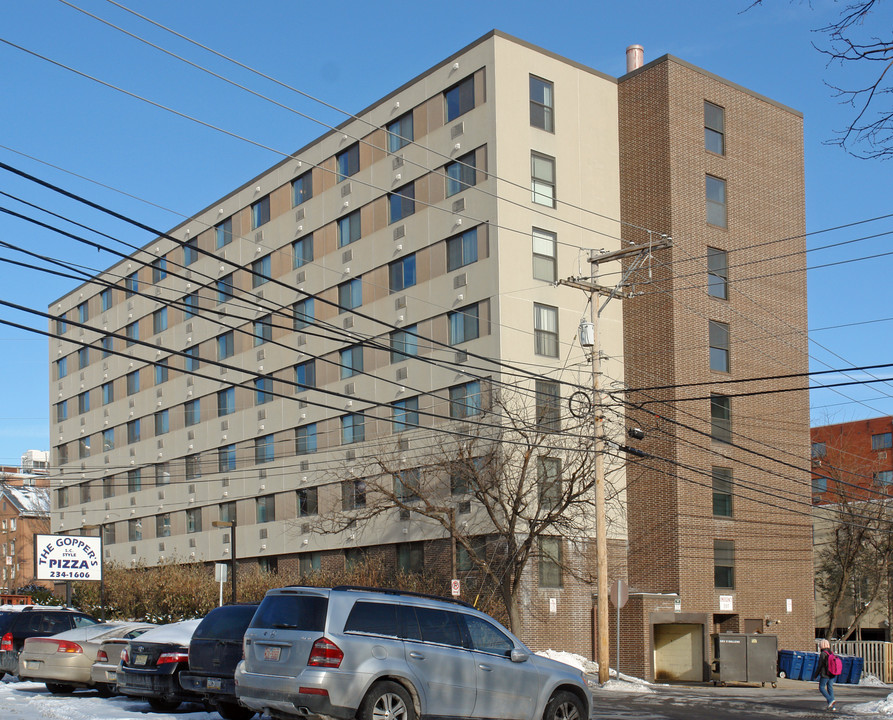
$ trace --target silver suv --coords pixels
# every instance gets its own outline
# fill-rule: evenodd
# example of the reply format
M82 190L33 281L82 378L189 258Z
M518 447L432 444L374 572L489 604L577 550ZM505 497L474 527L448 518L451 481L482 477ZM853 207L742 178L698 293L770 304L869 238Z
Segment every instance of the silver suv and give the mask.
M249 708L279 718L315 716L364 720L414 720L433 716L519 720L588 720L591 696L582 672L568 665L532 654L526 646L493 619L462 602L404 592L352 587L319 588L288 587L268 591L244 636L244 658L236 668L235 679L238 700Z

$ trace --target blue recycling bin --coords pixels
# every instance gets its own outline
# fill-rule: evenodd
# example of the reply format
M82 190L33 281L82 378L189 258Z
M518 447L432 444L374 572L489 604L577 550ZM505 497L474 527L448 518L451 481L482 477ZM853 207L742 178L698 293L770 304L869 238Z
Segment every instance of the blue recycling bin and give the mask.
M836 678L836 683L847 684L851 682L850 678L853 667L853 656L839 655L842 666L841 674Z
M803 663L803 653L798 651L782 650L778 652L778 668L779 676L784 675L784 677L791 679L799 679L799 675L802 673Z
M851 662L850 672L849 673L847 682L850 684L858 684L860 680L864 665L864 658L857 656L850 656Z
M803 662L802 671L797 679L804 680L813 680L816 674L819 656L819 653L803 653Z

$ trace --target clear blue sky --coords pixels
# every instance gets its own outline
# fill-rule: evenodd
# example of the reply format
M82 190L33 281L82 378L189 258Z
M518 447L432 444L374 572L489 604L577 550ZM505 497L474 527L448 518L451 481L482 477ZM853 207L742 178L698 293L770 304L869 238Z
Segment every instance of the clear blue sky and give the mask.
M647 62L667 52L801 111L805 116L807 230L813 232L891 213L891 164L857 160L823 143L848 122L851 110L840 105L826 84L853 85L862 81L854 69L832 67L811 45L825 40L813 30L832 20L842 4L821 0L809 3L767 0L765 6L744 12L750 0L696 1L554 2L454 0L450 3L253 1L209 0L126 0L125 6L346 111L356 112L494 28L614 76L624 74L626 45L643 44ZM0 48L0 160L166 230L278 161L279 155L177 117L3 44ZM2 5L0 38L282 152L292 152L325 131L320 125L240 92L55 0L32 0ZM808 271L811 337L812 369L858 366L892 361L889 321L825 330L830 326L885 319L889 316L893 255ZM0 326L0 464L16 464L23 450L49 448L46 339ZM325 123L338 124L344 115L240 71L102 0L81 0L81 8L241 82ZM814 424L893 413L893 383L812 392ZM96 269L106 268L114 259L0 214L0 240ZM0 263L0 299L42 309L77 283ZM86 222L140 246L152 238L134 229L89 215L74 204L0 171L0 190ZM808 253L810 267L893 250L888 236ZM893 219L810 236L810 249L893 230ZM0 307L0 319L45 327L42 320ZM881 14L869 21L886 30L892 26L890 4L881 3ZM130 194L131 199L50 167L39 160ZM0 207L21 211L21 204L0 195ZM0 248L0 257L22 257ZM847 380L835 375L822 382Z

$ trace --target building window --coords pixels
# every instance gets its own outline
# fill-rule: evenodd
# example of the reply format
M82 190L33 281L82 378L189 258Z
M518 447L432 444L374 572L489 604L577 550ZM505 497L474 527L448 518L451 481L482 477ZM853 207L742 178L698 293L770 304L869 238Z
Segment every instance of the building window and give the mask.
M719 517L732 517L732 468L712 467L712 474L713 500L713 515Z
M260 405L265 404L271 401L273 397L272 393L273 387L273 382L271 377L267 376L265 377L255 378L254 382L255 394L255 405Z
M87 301L77 306L78 314L78 318L80 323L86 323L89 319L89 313Z
M355 278L338 285L338 295L339 313L362 306L362 284L360 278Z
M252 274L252 287L256 288L270 281L271 277L271 256L267 255L252 262L251 268Z
M125 297L129 298L139 292L138 273L135 272L125 277Z
M229 273L216 281L217 303L220 304L233 299L234 295L234 278L233 273Z
M186 480L190 480L202 477L201 457L200 453L194 453L185 456L185 474Z
M125 375L126 385L126 392L128 396L135 394L140 391L140 374L139 370L136 370Z
M78 410L79 414L87 413L90 409L90 394L89 390L79 394L78 397Z
M871 445L873 451L889 449L889 448L893 447L893 433L889 432L884 432L886 433L872 434Z
M318 514L318 489L315 487L301 489L297 491L297 499L298 517L306 517Z
M165 307L153 312L153 334L157 334L162 332L167 329L168 325L167 314L167 308Z
M292 192L293 206L297 206L312 198L313 194L312 171L307 171L295 179L292 183Z
M183 296L184 319L188 319L198 315L199 305L199 299L198 292L194 292Z
M392 404L393 422L393 432L398 433L419 426L418 401L418 397L413 397L405 400L397 401Z
M275 458L274 434L269 434L255 439L255 464L262 464L272 462Z
M550 513L556 511L561 505L563 494L563 488L561 474L561 462L559 458L545 457L538 457L537 462L537 480L539 495L539 504L541 513Z
M56 451L57 455L57 463L59 466L66 465L69 461L68 446L64 444L56 447Z
M532 234L533 254L533 276L536 279L554 283L557 278L557 237L555 233L533 228Z
M236 470L236 444L229 444L218 448L218 472L228 472Z
M445 107L446 115L446 122L450 122L467 112L475 107L474 75L468 77L444 92Z
M268 495L256 498L256 520L257 524L275 521L275 495Z
M389 264L389 288L392 293L401 291L416 284L416 257L414 253L397 260Z
M313 423L296 428L295 434L295 455L301 455L317 452L317 425L314 423Z
M115 523L110 523L102 526L103 545L110 545L115 544L116 540Z
M558 382L543 380L536 380L535 390L536 400L536 424L541 430L556 431L560 429L560 387Z
M451 272L465 266L473 263L478 260L478 249L477 234L476 227L457 236L447 239L446 243L447 257L447 271Z
M299 571L301 576L307 576L319 571L321 567L321 552L312 552L310 553L302 553L299 557Z
M478 304L472 304L457 311L448 313L449 331L449 344L454 346L479 337L479 309Z
M556 188L555 177L555 162L554 158L536 153L531 153L531 176L532 202L550 207L555 207Z
M101 312L105 312L111 309L113 297L112 296L112 288L104 288L100 293Z
M217 337L218 360L224 360L234 355L234 331L229 331Z
M344 247L360 239L361 235L361 215L359 210L355 210L344 217L338 220L338 247Z
M539 537L539 586L546 588L562 588L562 545L561 538L555 537Z
M709 323L709 365L711 370L729 373L730 371L729 328L728 324L710 320Z
M171 522L170 513L166 513L156 516L156 537L160 538L165 537L169 537L171 534Z
M159 436L169 432L169 410L161 410L163 411L156 412L154 416L155 436Z
M102 451L107 452L113 450L115 446L114 437L114 428L110 428L102 431Z
M827 450L825 442L813 442L811 446L811 457L814 459L820 459L826 457Z
M201 419L200 404L200 399L193 399L184 403L185 426L187 427L199 424Z
M170 464L166 462L164 463L159 463L155 465L155 482L157 486L162 486L170 484L171 480Z
M449 388L449 409L450 417L459 419L479 415L482 409L480 381L472 381Z
M710 402L711 416L711 439L718 442L727 443L731 443L731 425L730 398L726 396L715 394L711 394Z
M309 360L295 365L295 372L296 392L300 392L307 389L316 387L315 368L315 360Z
M734 588L734 542L725 540L714 540L714 585L718 588Z
M128 492L131 493L141 491L141 468L130 470L127 473Z
M58 379L62 379L67 376L67 357L63 357L57 361L57 375Z
M889 485L893 484L893 471L877 471L873 476L875 483L879 485Z
M365 428L364 423L365 419L363 415L349 414L341 417L342 433L342 444L348 444L365 441Z
M89 347L82 347L77 351L78 359L78 363L79 369L85 369L89 364Z
M272 315L268 314L254 321L253 326L254 346L256 347L271 341L272 339Z
M424 545L420 542L414 542L410 543L399 543L397 546L397 566L399 572L406 573L420 573L424 571Z
M216 242L216 248L219 249L231 243L233 239L232 216L215 226Z
M62 401L56 404L56 422L61 422L67 419L68 415L67 408L67 401Z
M166 258L162 257L156 259L151 263L152 273L152 284L157 283L166 278L167 277L166 262Z
M542 305L534 303L534 328L535 354L551 357L559 357L558 330L558 308Z
M109 357L112 353L113 347L113 338L109 336L106 336L101 339L102 359Z
M530 125L554 133L554 115L553 83L531 75L529 83L530 91Z
M115 496L116 490L116 480L114 476L107 476L102 479L102 494L104 500Z
M388 135L388 151L392 153L396 152L414 140L413 123L413 116L412 112L408 112L399 118L387 124L386 128Z
M708 247L707 252L708 278L708 295L722 299L728 299L728 264L726 251Z
M707 223L718 227L727 228L727 222L726 181L709 175L706 175L706 196L707 218Z
M183 248L183 262L184 266L189 266L198 260L198 243L197 238L191 238L184 243Z
M409 183L388 194L389 210L389 223L395 223L415 213L415 206L414 183Z
M293 305L294 319L294 330L298 331L303 329L312 323L314 319L314 298L310 297L298 301Z
M155 375L155 385L160 385L168 381L169 377L169 360L166 358L160 360L154 365Z
M486 552L487 540L486 536L476 536L469 539L472 547L471 553L464 545L457 544L456 553L456 566L457 570L464 572L474 571L477 567L474 558L484 561L486 557Z
M200 347L197 345L184 349L185 363L185 370L188 372L196 372L200 367Z
M79 439L79 459L89 458L91 453L91 436L84 436Z
M393 478L394 482L394 494L398 501L405 503L413 502L419 500L419 493L421 477L421 473L419 468L413 468L396 473Z
M418 356L418 348L417 325L412 325L401 330L397 330L390 333L390 362L394 363L401 362L409 357Z
M195 508L186 510L186 533L197 533L202 531L202 517L201 508Z
M446 197L450 197L476 184L476 161L475 152L473 151L459 157L454 161L447 164L445 168L446 173Z
M312 234L294 241L292 245L293 251L293 268L299 268L313 261L313 238Z
M128 539L130 542L134 542L142 540L142 521L138 519L131 520L128 520Z
M126 338L126 346L129 347L133 345L139 338L139 325L138 320L127 325L125 329Z
M342 380L363 372L363 345L357 344L340 351L340 376Z
M129 421L126 426L127 432L127 441L129 445L137 442L140 440L140 419L134 419L136 420Z
M342 510L345 511L364 508L366 505L366 482L362 479L356 480L349 480L341 482L342 500Z
M344 150L336 154L336 160L338 176L336 181L340 182L348 177L352 176L358 172L360 168L360 159L359 142L353 144Z
M252 229L256 229L270 221L270 196L268 195L251 205Z
M67 333L68 325L65 319L65 314L63 313L60 317L56 318L55 322L56 332L57 335L61 335Z
M724 155L724 108L705 101L704 105L705 149L709 151L720 155Z

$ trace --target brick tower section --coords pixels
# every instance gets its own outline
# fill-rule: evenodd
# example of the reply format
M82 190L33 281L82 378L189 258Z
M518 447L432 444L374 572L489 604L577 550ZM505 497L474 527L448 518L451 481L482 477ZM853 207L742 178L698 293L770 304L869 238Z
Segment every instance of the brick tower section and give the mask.
M652 261L634 275L640 295L624 302L624 354L629 418L648 433L636 446L654 457L628 459L629 574L632 591L679 594L678 613L703 615L705 632L759 630L779 635L779 648L808 649L814 634L813 579L810 503L808 392L806 377L749 382L744 379L804 373L808 370L804 219L803 135L801 114L667 55L619 79L621 202L625 240L641 245L664 234L673 238L672 248L654 253ZM706 176L725 181L727 228L707 223ZM708 293L708 247L727 253L727 298ZM711 394L729 395L731 442L712 439ZM705 101L723 109L723 153L709 151L705 146ZM728 371L711 369L710 320L728 327ZM733 582L716 579L716 544L733 548ZM731 473L730 511L714 505L714 474Z

